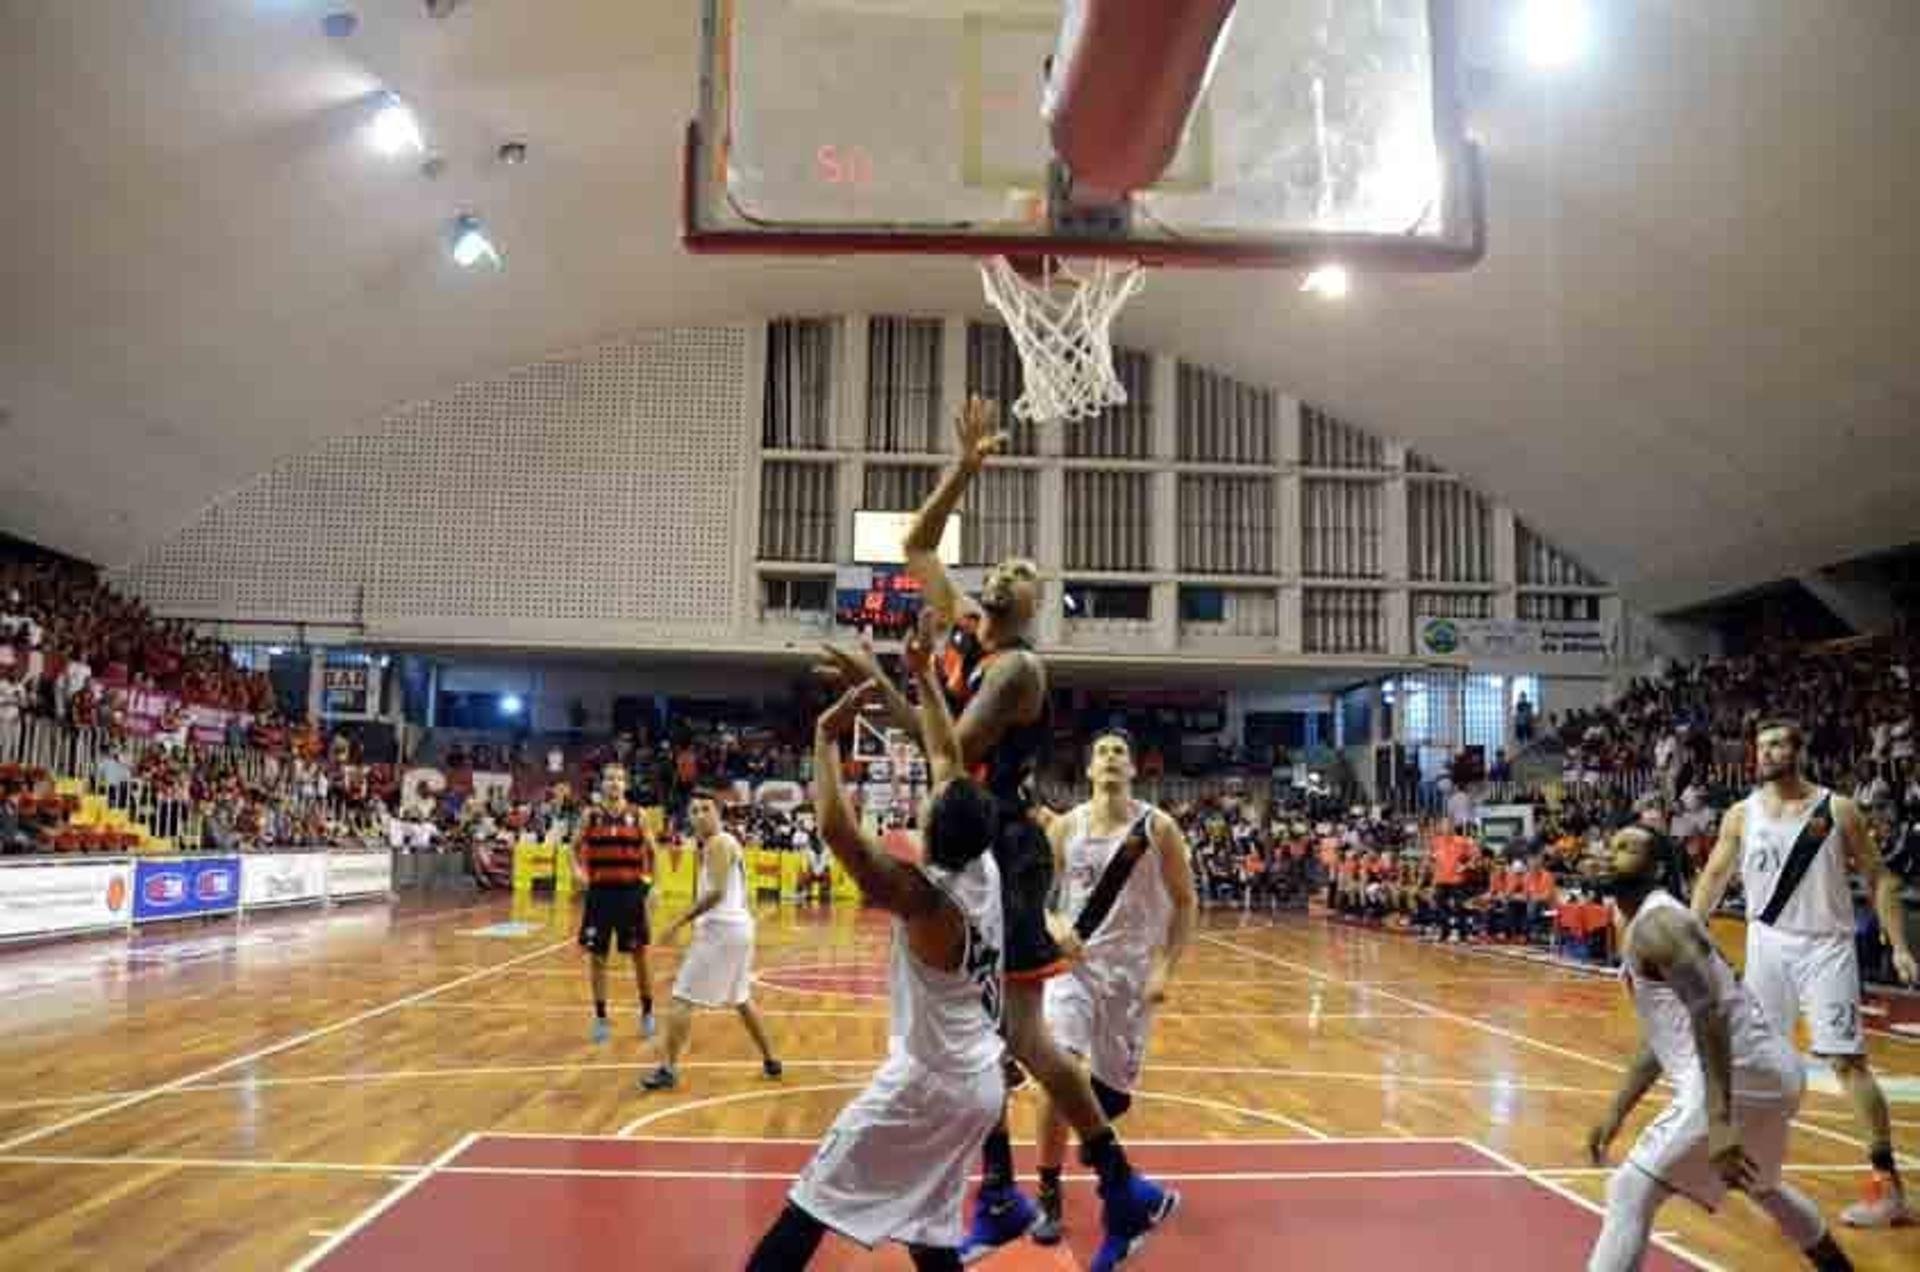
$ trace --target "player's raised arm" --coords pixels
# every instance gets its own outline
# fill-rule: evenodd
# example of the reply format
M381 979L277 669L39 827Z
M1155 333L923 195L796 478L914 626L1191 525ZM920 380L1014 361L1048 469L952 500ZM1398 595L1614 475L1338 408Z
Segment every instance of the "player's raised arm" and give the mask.
M821 838L860 888L868 902L908 919L931 913L940 907L940 893L920 872L892 858L864 832L848 802L840 779L844 760L840 740L874 686L864 682L845 693L816 723L814 772L816 821Z
M971 482L990 456L1003 450L1008 436L998 429L999 413L996 403L976 395L969 398L955 424L960 457L918 511L902 544L908 573L921 584L926 604L935 609L949 625L974 606L954 585L939 557L938 548L950 515L957 508Z

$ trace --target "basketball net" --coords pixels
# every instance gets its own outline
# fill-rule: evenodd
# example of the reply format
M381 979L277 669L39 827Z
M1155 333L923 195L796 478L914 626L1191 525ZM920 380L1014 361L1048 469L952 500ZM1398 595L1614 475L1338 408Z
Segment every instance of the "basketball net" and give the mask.
M1047 261L1037 279L1026 277L1004 255L984 259L979 266L986 298L1003 317L1014 340L1024 369L1024 391L1012 407L1015 417L1040 424L1088 418L1109 407L1125 404L1129 398L1114 369L1110 327L1119 310L1145 285L1144 269L1136 262L1094 259L1072 265Z

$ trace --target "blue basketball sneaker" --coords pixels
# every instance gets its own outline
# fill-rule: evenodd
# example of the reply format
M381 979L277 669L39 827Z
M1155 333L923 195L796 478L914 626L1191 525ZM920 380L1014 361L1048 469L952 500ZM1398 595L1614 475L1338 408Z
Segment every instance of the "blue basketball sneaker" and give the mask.
M596 1017L593 1021L590 1035L592 1043L596 1045L602 1045L608 1042L611 1036L611 1028L609 1020L603 1017Z
M1121 1266L1142 1250L1150 1233L1172 1216L1179 1204L1180 1196L1176 1191L1164 1190L1143 1176L1134 1173L1124 1186L1110 1193L1102 1188L1104 1238L1090 1266L1089 1272L1109 1272Z
M988 1188L983 1186L976 1200L974 1219L971 1229L960 1250L961 1263L970 1264L984 1258L995 1250L1026 1235L1040 1215L1033 1202L1014 1186Z

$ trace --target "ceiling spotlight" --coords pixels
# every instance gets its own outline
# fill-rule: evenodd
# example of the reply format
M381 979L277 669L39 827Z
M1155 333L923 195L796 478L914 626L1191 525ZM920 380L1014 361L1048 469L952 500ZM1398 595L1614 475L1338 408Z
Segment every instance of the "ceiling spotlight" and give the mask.
M454 261L463 268L470 268L484 260L498 266L501 260L498 250L487 235L479 218L472 214L462 214L453 224L450 250Z
M527 155L527 147L525 143L520 141L509 141L500 145L497 150L497 158L501 163L511 166L516 166L525 162Z
M393 157L406 152L417 154L424 152L425 143L417 118L412 110L395 94L389 93L384 96L371 125L370 140L375 149L384 156Z
M509 693L501 697L499 701L500 714L511 717L520 715L524 707L524 700L518 695Z
M1584 50L1588 39L1589 17L1584 0L1524 0L1519 17L1518 38L1529 62L1538 67L1557 68L1572 64Z
M1350 289L1350 275L1343 265L1333 263L1319 266L1310 271L1300 286L1300 291L1327 299L1340 299L1345 297Z

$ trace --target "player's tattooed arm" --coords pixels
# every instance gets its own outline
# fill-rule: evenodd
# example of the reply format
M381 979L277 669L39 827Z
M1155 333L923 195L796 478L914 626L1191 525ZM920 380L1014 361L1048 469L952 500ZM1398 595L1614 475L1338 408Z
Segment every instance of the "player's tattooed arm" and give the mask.
M1024 650L1017 650L996 658L988 665L980 691L969 701L958 723L957 730L963 758L969 764L978 763L987 756L1009 730L1034 716L1045 691L1038 658Z

